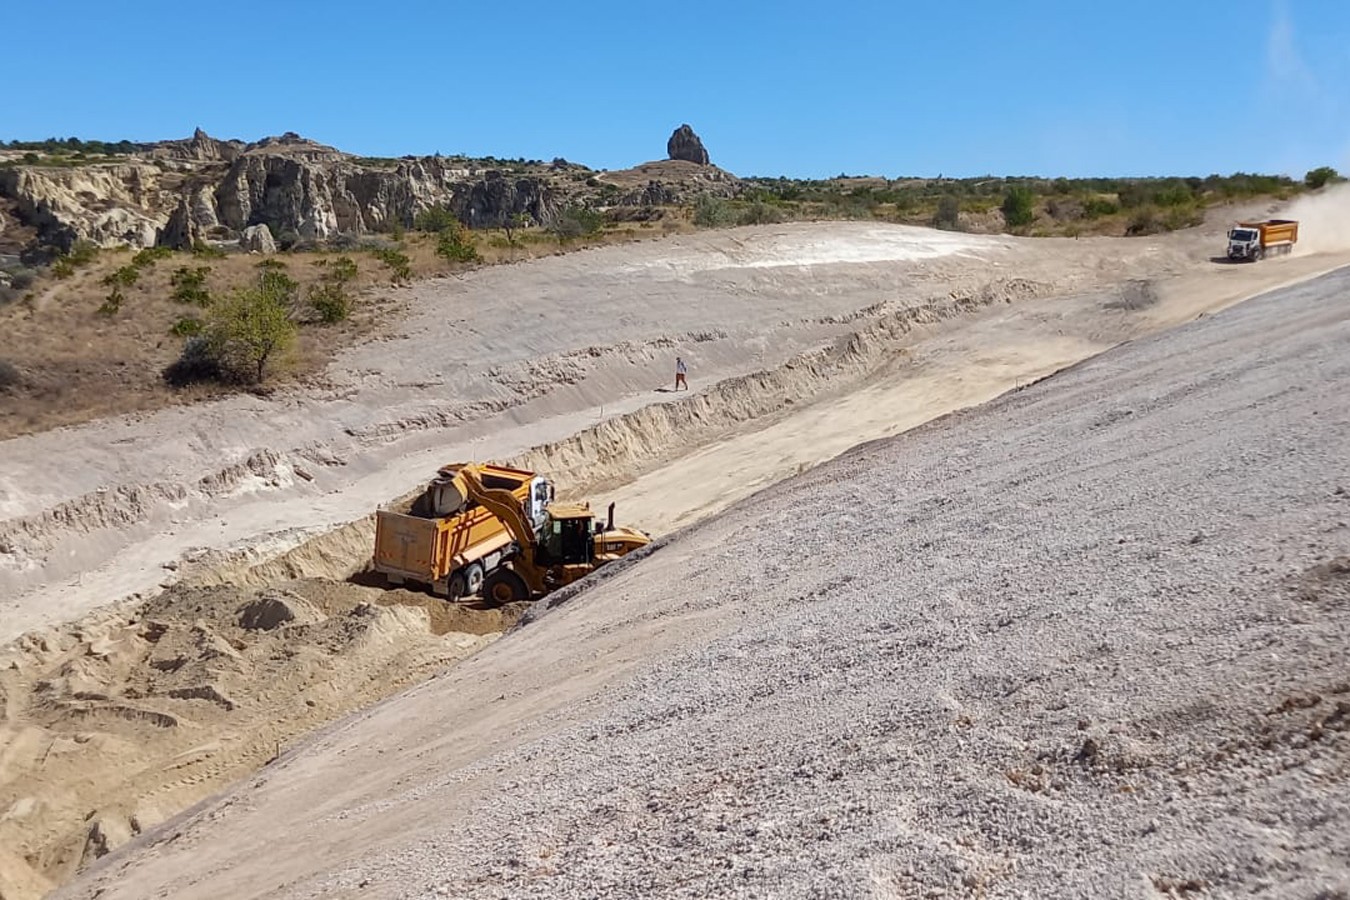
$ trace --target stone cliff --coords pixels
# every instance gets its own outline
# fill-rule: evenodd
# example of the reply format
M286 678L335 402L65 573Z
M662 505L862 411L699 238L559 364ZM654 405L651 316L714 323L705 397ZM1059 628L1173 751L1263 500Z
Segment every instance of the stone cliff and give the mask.
M709 166L690 172L644 171L640 184L625 184L624 197L606 193L624 181L622 173L599 173L561 160L548 164L433 156L375 160L357 157L289 133L252 143L215 139L198 129L189 140L165 141L115 160L21 163L15 158L0 164L0 195L23 224L37 233L31 252L46 247L66 250L79 240L106 247L119 245L189 247L202 240L220 244L238 242L248 228L264 225L284 248L300 241L325 241L340 235L356 236L410 226L419 212L436 206L450 209L470 227L497 227L518 216L549 226L563 207L574 202L600 209L616 204L652 206L682 201L703 192L731 195L739 188L735 177Z

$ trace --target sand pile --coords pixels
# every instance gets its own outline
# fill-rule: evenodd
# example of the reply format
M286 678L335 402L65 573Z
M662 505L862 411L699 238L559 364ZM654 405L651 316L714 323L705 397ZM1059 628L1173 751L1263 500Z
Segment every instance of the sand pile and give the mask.
M28 636L0 657L0 696L5 714L0 731L0 893L7 900L33 899L117 846L233 780L254 771L297 738L341 714L367 705L487 645L514 622L521 609L475 610L422 595L320 580L297 580L258 589L225 585L176 587L112 620L47 630Z

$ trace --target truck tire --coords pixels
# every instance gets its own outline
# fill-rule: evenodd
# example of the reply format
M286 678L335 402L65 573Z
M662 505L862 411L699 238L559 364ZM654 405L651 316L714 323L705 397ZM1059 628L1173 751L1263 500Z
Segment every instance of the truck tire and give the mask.
M519 574L508 568L502 568L494 572L485 579L482 585L483 600L491 606L502 606L508 603L521 601L529 599L529 588Z
M463 570L453 573L448 580L447 599L451 602L456 602L468 595L466 578Z
M476 562L465 567L464 571L465 585L465 596L472 596L479 593L483 587L484 579L484 570L482 565Z

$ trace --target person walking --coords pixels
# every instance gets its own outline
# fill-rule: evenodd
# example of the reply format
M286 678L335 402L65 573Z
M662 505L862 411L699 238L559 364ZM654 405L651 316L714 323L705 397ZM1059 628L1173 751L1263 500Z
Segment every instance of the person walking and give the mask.
M679 390L682 384L687 391L688 387L686 380L687 369L685 363L682 358L677 357L676 362L676 373L675 390Z

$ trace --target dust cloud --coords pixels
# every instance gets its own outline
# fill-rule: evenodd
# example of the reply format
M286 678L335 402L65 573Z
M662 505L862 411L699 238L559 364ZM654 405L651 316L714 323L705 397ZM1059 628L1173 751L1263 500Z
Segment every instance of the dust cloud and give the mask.
M1335 252L1350 250L1350 182L1333 186L1313 194L1306 195L1295 200L1281 213L1281 217L1300 221L1299 239L1294 252L1298 255Z

